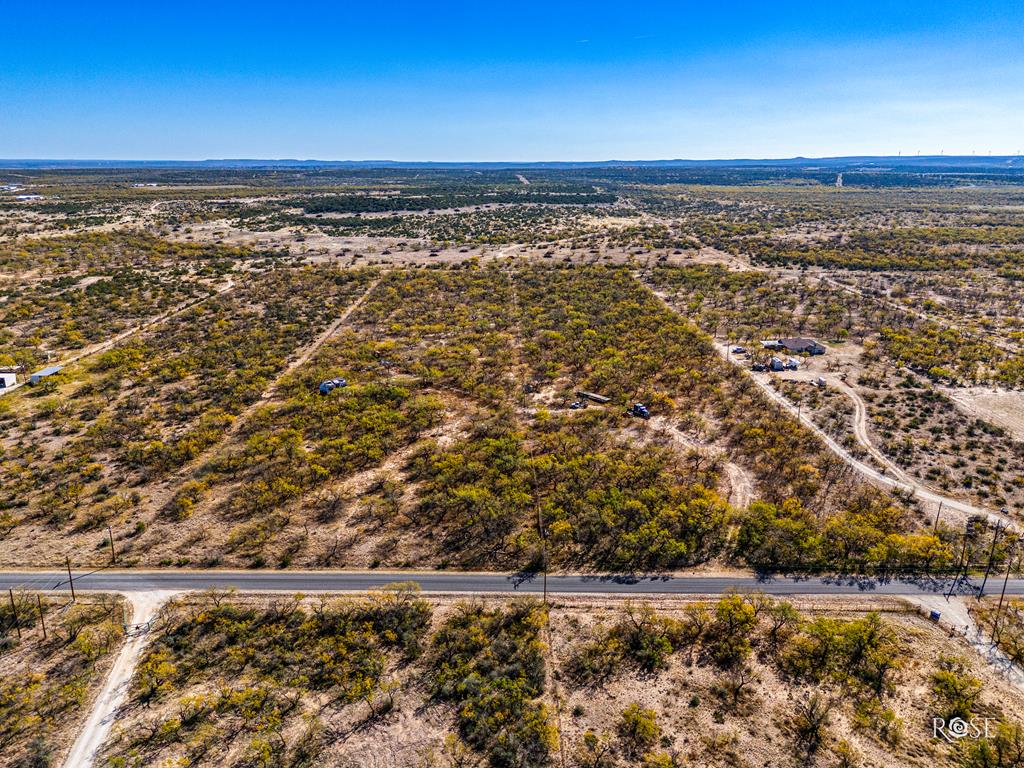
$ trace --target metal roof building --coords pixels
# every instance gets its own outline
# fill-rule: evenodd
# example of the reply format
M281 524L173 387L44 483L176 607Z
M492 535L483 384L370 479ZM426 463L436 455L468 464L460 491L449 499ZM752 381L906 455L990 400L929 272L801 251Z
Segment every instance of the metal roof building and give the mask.
M31 374L29 380L29 385L36 385L43 379L58 373L63 369L63 365L54 365L43 368Z

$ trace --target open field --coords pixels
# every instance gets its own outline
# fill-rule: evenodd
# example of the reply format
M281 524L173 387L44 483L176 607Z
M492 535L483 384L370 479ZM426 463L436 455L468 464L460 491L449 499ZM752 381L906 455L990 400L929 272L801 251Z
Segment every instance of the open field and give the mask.
M1 547L8 565L51 565L71 545L77 562L109 562L109 538L122 565L435 566L534 568L542 561L571 568L672 569L717 561L770 565L826 563L845 568L950 567L956 531L918 531L924 520L915 510L861 482L809 433L779 415L693 324L667 310L624 266L497 264L434 269L344 270L323 265L247 270L230 290L67 370L53 382L8 397L7 532ZM576 391L608 392L611 402L575 411ZM622 414L635 401L648 403L656 415L648 421ZM341 376L349 385L325 397L317 392L318 382ZM840 532L858 525L856 541Z
M368 598L182 594L141 634L117 617L120 599L90 596L72 607L47 593L49 638L27 623L20 643L7 631L0 667L7 677L3 765L140 766L157 765L612 766L1015 766L1022 711L1015 602L998 634L990 596L970 615L963 600L982 575L1017 572L1024 499L1024 435L1020 418L1024 368L1024 195L1013 173L848 172L842 189L827 170L621 168L500 170L390 169L0 171L0 249L0 368L20 386L0 393L0 567L128 570L96 574L150 611L162 600L129 585L147 569L179 575L177 590L198 570L213 580L251 573L262 584L373 587L419 572L432 596L392 589ZM793 597L684 598L689 578L752 585L755 572L789 572ZM605 582L650 604L593 594L556 595L550 608L531 598L441 596L436 590L522 584L536 593L550 570L552 585L595 593ZM931 732L931 717L991 718L989 739L952 743ZM823 355L772 352L760 342L798 337L821 341ZM795 360L787 371L760 370L776 353ZM916 613L943 601L941 627ZM45 365L63 367L34 386L23 383ZM948 635L952 623L973 626L972 640Z
M12 220L36 223L7 231L6 360L29 370L46 361L71 361L58 378L1 398L4 491L0 561L8 565L105 562L112 536L119 564L156 566L451 567L676 569L705 563L858 568L955 566L963 516L929 531L930 511L877 491L771 405L736 370L719 359L704 333L759 349L759 339L795 335L820 337L829 353L809 361L782 389L857 457L950 497L1019 515L1024 501L1023 451L1005 400L972 396L983 385L1012 397L1021 368L1015 346L1013 262L1020 209L1016 188L868 187L854 189L712 184L688 171L608 170L537 173L526 186L516 173L361 171L248 177L231 171L29 172L18 183L41 200L0 205ZM607 394L610 404L570 409L583 389ZM341 376L350 384L326 398L315 394L320 380ZM993 312L971 315L982 287L998 299ZM621 415L635 401L653 412L650 422ZM983 536L968 547L968 559L985 557ZM843 527L872 520L853 543ZM91 355L92 346L121 332L123 339Z

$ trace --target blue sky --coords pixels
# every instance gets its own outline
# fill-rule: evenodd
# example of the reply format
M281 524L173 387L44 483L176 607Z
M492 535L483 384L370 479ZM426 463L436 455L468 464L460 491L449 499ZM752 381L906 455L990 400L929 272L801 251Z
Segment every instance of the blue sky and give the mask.
M712 2L403 2L153 2L39 2L0 0L0 157L149 159L278 158L438 160L558 160L767 157L911 153L1013 154L1024 148L1024 3L1016 2Z

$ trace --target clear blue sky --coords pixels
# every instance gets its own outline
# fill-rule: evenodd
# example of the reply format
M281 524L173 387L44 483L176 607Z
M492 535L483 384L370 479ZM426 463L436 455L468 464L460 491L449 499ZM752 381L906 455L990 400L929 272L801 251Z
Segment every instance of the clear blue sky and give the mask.
M547 160L763 157L914 153L1013 154L1024 148L1024 1L910 0L906 2L602 2L506 2L303 1L291 2L108 2L4 0L0 10L0 157L149 159L270 158L441 160Z

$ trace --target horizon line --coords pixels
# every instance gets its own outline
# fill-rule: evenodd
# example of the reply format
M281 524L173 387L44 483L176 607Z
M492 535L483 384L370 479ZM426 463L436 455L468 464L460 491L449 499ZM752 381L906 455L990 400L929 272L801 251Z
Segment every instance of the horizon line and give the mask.
M402 167L437 166L460 167L484 166L519 167L559 165L601 167L614 166L682 164L688 165L735 164L780 164L826 162L871 162L964 161L984 163L1021 161L1024 156L1018 154L986 155L939 154L891 155L877 154L773 157L620 159L584 160L405 160L383 159L331 159L284 157L273 158L241 157L174 159L147 158L143 159L40 157L0 158L0 168L34 165L100 165L114 167L157 165L198 165L239 164L272 166L281 165L350 165Z

